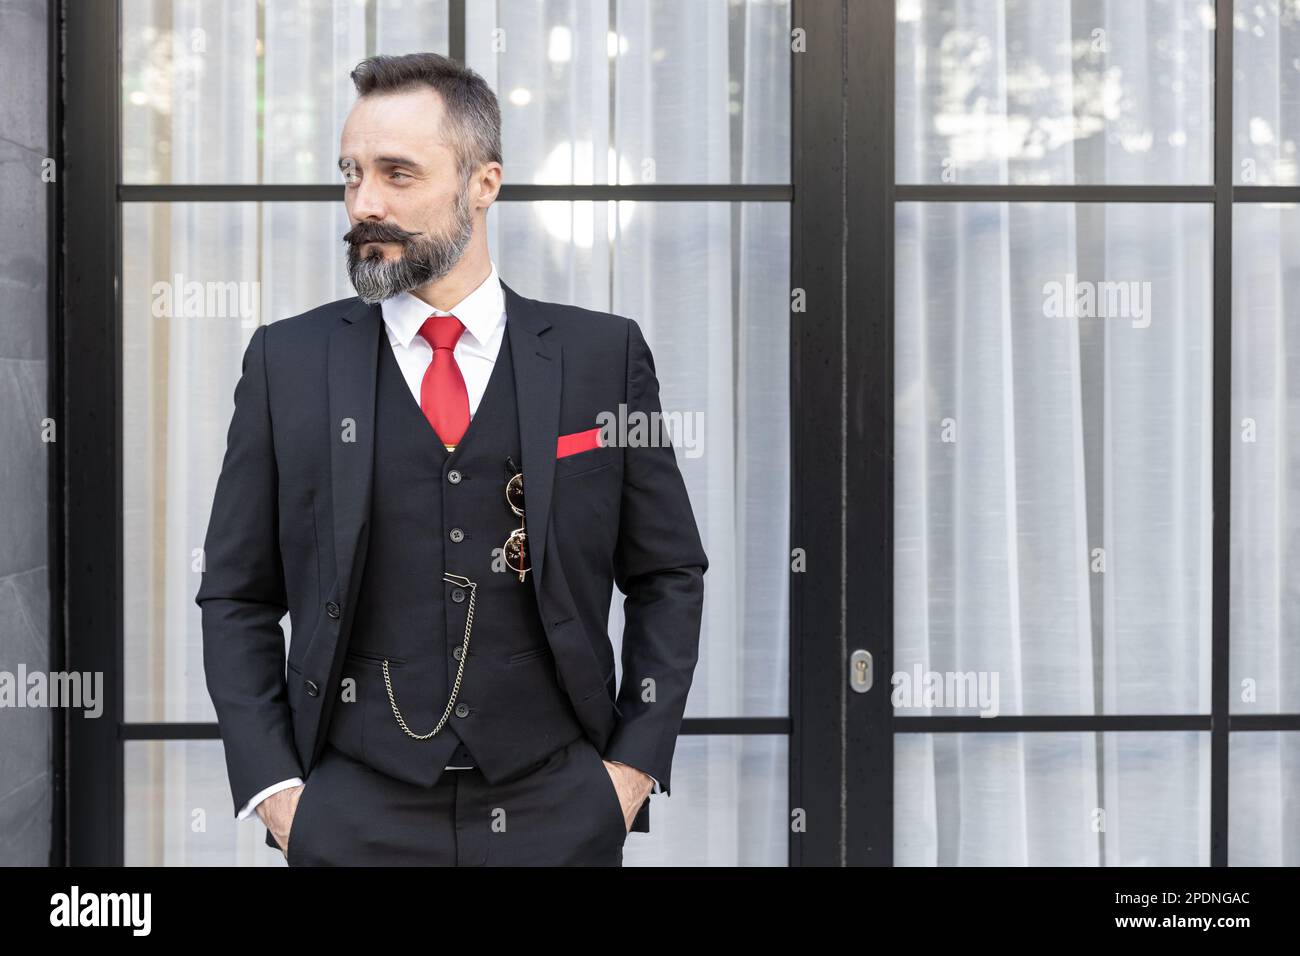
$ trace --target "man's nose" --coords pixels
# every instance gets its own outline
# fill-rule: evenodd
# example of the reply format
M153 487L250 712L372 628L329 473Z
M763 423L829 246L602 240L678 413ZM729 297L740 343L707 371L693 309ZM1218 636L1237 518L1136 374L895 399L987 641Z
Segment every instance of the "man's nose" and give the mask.
M387 213L380 188L375 184L364 179L357 187L353 194L353 204L352 213L354 218L358 220L371 219L383 222L387 217Z

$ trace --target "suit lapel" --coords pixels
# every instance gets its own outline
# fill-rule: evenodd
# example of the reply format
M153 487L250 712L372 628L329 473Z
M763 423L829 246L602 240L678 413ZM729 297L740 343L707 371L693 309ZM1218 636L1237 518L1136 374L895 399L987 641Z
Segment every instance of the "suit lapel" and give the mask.
M552 498L559 424L562 371L562 348L558 342L549 341L540 334L551 326L534 301L520 296L502 281L506 304L506 333L509 337L513 364L525 492L525 520L532 577L540 608L542 596L541 584Z
M343 324L331 334L328 346L328 394L335 551L338 579L345 611L349 611L352 605L354 564L362 531L368 524L372 487L378 349L383 313L378 303L371 305L359 300L343 316Z

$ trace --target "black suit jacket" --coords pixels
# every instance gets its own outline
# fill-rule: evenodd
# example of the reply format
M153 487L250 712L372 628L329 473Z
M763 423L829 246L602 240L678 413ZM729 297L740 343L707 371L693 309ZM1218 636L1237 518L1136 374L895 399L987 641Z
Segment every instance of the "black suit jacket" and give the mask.
M352 297L256 329L246 349L204 547L204 569L196 600L201 609L206 682L216 710L236 810L263 788L294 775L306 777L321 751L346 652L356 594L367 553L375 416L377 350L383 341L381 308ZM597 427L597 413L658 413L661 409L653 357L634 319L521 297L502 281L515 379L533 582L538 610L557 663L557 676L588 736L605 758L645 770L670 791L672 757L697 659L707 560L672 446L599 447L556 460L557 436ZM615 686L615 664L606 622L614 583L625 594L621 692ZM289 680L281 618L290 613ZM632 829L648 830L648 799Z

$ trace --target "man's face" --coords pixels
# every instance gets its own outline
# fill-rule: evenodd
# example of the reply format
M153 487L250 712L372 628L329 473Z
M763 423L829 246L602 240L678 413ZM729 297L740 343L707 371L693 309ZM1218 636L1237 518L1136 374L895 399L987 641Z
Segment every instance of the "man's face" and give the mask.
M350 112L342 133L339 165L345 181L345 203L352 226L343 238L347 246L347 263L351 282L361 299L372 304L444 277L460 260L474 233L470 189L461 182L453 150L441 133L443 110L441 97L429 88L397 93L375 94L359 99Z

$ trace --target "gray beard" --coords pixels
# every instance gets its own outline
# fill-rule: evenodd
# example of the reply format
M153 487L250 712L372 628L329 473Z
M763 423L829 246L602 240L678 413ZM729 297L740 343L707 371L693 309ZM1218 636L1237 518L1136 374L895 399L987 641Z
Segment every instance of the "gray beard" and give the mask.
M366 303L374 304L442 278L460 261L472 236L473 224L468 205L468 191L463 191L457 203L449 236L419 237L403 244L399 258L392 261L385 258L380 250L375 250L370 257L362 259L355 244L348 244L347 263L350 280L360 298Z

